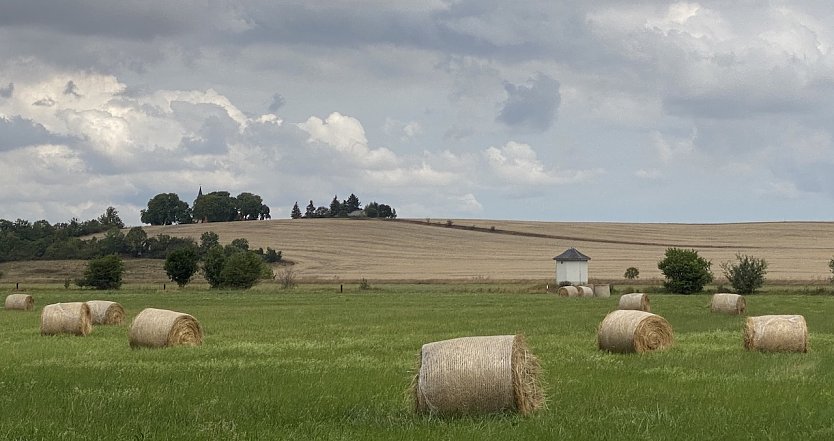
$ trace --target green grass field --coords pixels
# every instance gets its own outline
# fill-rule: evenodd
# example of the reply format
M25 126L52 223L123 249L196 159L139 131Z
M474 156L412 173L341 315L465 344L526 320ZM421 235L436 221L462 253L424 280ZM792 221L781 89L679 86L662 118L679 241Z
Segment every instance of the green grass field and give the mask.
M263 288L244 293L195 289L161 291L136 289L102 292L42 288L30 291L36 298L36 312L0 311L0 440L154 439L210 440L257 439L445 439L454 440L585 439L722 440L733 439L834 439L834 320L834 296L764 295L748 296L748 315L796 313L805 315L811 333L809 354L766 354L746 352L742 347L742 318L708 313L709 296L651 295L653 311L665 317L675 329L676 345L665 352L640 355L612 355L596 350L596 328L607 312L616 308L617 299L570 299L530 293L523 287L484 285L392 285L359 292L354 286L339 295L338 287L304 286L288 292ZM446 419L413 415L407 393L420 347L425 342L470 335L509 334L523 332L543 367L549 407L531 417L508 415ZM89 337L40 337L38 331L40 310L46 303L98 299L118 300L126 309L128 323L144 306L171 309L194 314L206 331L203 347L154 350L130 350L126 326L96 327Z

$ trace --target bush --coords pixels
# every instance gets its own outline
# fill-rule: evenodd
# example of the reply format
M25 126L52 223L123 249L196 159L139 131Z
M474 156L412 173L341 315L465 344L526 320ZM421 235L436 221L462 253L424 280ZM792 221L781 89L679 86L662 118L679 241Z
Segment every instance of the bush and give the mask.
M702 291L705 284L709 283L713 280L713 276L710 270L711 262L699 256L696 250L692 249L686 249L670 248L666 250L665 258L658 263L658 267L665 276L664 286L669 292L687 294Z
M265 261L269 263L276 263L281 261L282 257L282 252L279 250L278 252L270 247L267 247L266 253L264 257Z
M80 281L79 286L91 286L99 290L110 289L117 289L121 286L124 267L122 259L115 255L110 255L90 260L85 271L84 278Z
M639 278L639 272L638 268L634 267L630 267L626 269L624 274L624 278L631 280Z
M737 263L725 262L720 265L725 276L737 294L750 294L763 285L767 271L767 264L765 260L749 256L736 254Z
M225 261L220 274L221 282L221 286L231 288L248 289L255 285L264 275L264 264L262 259L254 253L248 252L237 252L229 256Z
M296 274L292 268L286 268L277 275L277 278L283 289L288 289L293 288L297 285L296 278Z
M214 288L220 287L222 283L221 272L223 268L226 258L223 247L219 245L216 245L208 249L207 249L203 257L202 272L205 278L213 289Z
M829 268L833 274L834 272L834 258L832 258L829 262L828 264ZM834 277L832 277L832 282L834 282Z
M195 247L188 247L175 250L169 253L166 259L164 267L166 273L172 281L176 282L179 287L183 287L188 284L193 276L197 272L199 257Z

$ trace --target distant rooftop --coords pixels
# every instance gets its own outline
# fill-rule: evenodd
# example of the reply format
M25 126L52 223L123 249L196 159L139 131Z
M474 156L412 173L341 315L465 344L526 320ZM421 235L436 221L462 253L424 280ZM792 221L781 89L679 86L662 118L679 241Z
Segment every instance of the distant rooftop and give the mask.
M562 261L588 261L592 259L587 256L572 247L565 251L561 254L553 258L553 260Z

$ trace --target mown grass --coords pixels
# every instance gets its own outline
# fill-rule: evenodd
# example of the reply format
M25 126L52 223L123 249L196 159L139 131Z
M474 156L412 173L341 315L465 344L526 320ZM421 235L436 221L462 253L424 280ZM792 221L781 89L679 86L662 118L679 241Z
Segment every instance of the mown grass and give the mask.
M163 291L130 289L108 293L57 289L35 289L36 312L0 311L0 439L150 439L217 440L250 439L448 439L453 440L580 439L832 439L834 435L834 323L830 319L834 298L825 296L769 295L748 297L748 314L804 313L812 335L809 354L762 354L743 351L741 337L742 318L708 313L709 297L652 295L652 308L675 327L676 346L665 352L640 355L613 355L596 350L596 327L608 311L615 309L617 299L570 299L530 293L523 286L483 285L391 285L360 291L351 287L341 294L333 286L304 286L292 291L261 289L244 293L193 289ZM523 332L542 364L549 397L549 408L529 418L507 415L450 419L415 416L406 393L422 343L460 336ZM129 320L147 306L191 312L206 329L203 347L156 350L130 350L126 327L97 327L89 337L39 337L38 314L45 303L109 298L125 305Z

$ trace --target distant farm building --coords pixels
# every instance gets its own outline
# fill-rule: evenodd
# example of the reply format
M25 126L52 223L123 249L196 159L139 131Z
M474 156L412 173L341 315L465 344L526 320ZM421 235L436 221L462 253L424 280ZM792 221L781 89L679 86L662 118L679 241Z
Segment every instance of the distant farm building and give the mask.
M556 261L556 280L557 284L564 282L568 282L575 285L588 284L588 262L590 258L572 247L552 259Z

